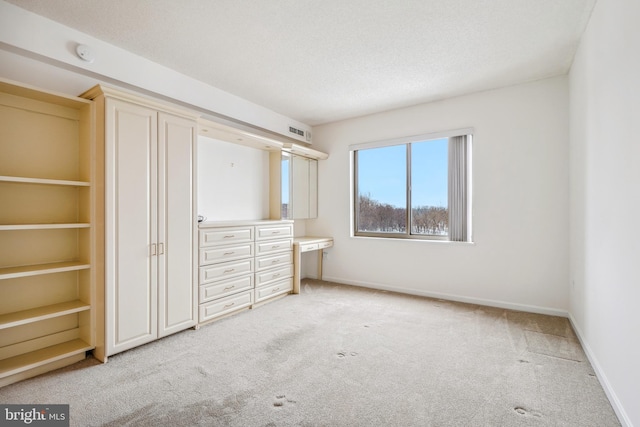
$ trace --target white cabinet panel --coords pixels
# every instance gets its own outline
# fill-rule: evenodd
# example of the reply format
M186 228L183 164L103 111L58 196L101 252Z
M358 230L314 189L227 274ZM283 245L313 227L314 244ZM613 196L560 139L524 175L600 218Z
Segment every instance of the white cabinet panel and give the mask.
M152 255L152 246L157 219L155 206L157 150L157 113L152 109L109 98L106 103L106 199L107 203L106 220L107 255L106 260L107 300L108 320L106 329L108 354L115 353L154 340L157 335L157 258Z
M254 274L249 274L244 276L221 282L214 282L200 286L199 294L201 304L212 300L243 291L251 290L252 292L254 285Z
M254 241L254 227L228 227L217 229L206 229L200 231L200 246L205 247L241 243L250 243Z
M205 265L214 263L223 262L254 256L254 243L246 243L246 244L218 247L206 247L200 249L199 261L200 265Z
M268 241L261 243L256 243L256 255L263 255L271 253L286 251L291 251L293 247L293 238L277 240Z
M240 309L250 307L253 302L253 291L246 291L241 293L229 296L225 298L219 299L200 305L199 314L200 321L203 322L216 318Z
M158 187L158 250L159 272L158 278L159 302L158 320L159 330L158 335L161 337L195 325L197 300L196 290L192 285L195 281L193 263L194 234L193 230L194 206L194 155L196 148L196 129L193 121L164 113L159 113L158 158L159 172Z
M104 345L106 349L102 358L123 351L195 325L197 313L197 269L194 263L195 249L195 173L196 121L190 118L168 113L128 95L109 90L99 93L97 102L104 101L106 219L105 240L106 248Z
M246 274L254 271L254 258L248 258L246 259L231 261L226 263L216 264L200 267L200 284L203 284L218 280L222 280L233 277Z
M290 276L289 278L282 280L260 288L256 288L255 293L255 302L261 302L272 297L283 294L288 293L293 289L293 280Z

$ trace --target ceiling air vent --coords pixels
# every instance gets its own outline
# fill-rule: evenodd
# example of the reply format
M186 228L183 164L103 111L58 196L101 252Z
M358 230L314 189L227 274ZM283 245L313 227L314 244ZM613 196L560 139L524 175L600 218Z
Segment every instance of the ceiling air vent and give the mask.
M302 130L295 128L291 126L289 126L289 132L294 134L298 136L304 136L305 134L306 133Z

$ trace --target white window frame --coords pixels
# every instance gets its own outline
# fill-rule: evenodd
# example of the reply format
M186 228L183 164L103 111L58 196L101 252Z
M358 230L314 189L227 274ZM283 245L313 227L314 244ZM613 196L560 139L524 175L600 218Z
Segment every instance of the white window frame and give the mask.
M353 144L349 146L350 164L350 188L351 194L350 219L351 237L376 238L407 239L453 242L449 236L413 234L411 232L411 213L410 198L407 196L407 231L403 233L371 232L361 232L357 230L357 215L358 201L356 152L360 150L410 144L465 135L467 136L466 153L467 162L466 167L466 203L467 207L465 217L467 232L466 238L463 242L473 242L472 223L472 163L472 152L474 128L463 128L447 131L416 135L391 139ZM410 165L407 163L407 176L410 177ZM407 182L407 194L411 191ZM448 193L452 190L448 185Z

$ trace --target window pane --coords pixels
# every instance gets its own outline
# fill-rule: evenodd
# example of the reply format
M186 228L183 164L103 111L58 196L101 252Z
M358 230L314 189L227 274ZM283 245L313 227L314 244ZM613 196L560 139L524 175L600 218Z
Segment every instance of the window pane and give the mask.
M287 156L283 156L281 162L281 219L290 219L291 210L289 205L290 187L290 181L289 177L290 165L289 167L290 158Z
M380 148L361 150L357 151L357 201L358 205L357 214L357 232L406 233L406 208L407 204L406 175L406 145L399 145Z
M448 138L415 143L411 144L411 177L412 187L411 194L412 234L429 235L448 235Z

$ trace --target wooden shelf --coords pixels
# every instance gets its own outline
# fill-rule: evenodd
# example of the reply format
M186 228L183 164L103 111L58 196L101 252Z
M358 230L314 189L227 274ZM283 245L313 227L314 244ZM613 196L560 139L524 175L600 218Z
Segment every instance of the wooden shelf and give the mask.
M0 241L3 257L0 267L0 320L0 387L74 363L85 357L85 352L94 348L96 321L92 303L96 298L96 282L102 278L91 261L100 259L102 238L98 228L102 226L103 210L103 181L100 173L104 160L103 150L94 136L94 122L97 112L95 104L88 100L42 90L0 78L1 117L3 125L3 139L0 144Z
M49 229L68 229L87 228L91 227L89 223L62 223L58 224L26 224L4 225L0 225L0 231L19 230L26 230Z
M76 261L77 262L65 262L41 264L17 267L0 268L0 280L39 275L72 271L86 269L90 268L90 264Z
M0 361L0 378L7 377L63 359L73 355L82 353L94 348L80 339L75 340L62 343L24 354L5 359Z
M0 315L0 330L27 324L39 321L62 316L87 310L91 308L89 304L77 300L26 310Z
M83 181L57 180L52 179L32 178L23 177L5 176L0 176L0 182L22 183L31 184L55 185L66 186L89 187L91 183Z

